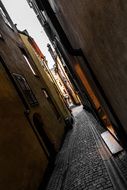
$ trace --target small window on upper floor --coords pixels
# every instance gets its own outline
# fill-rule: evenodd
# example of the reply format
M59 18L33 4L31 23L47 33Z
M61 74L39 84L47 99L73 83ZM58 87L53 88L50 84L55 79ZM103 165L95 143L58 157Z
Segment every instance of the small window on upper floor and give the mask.
M52 108L52 110L53 110L55 114L57 119L59 119L61 116L59 112L58 107L54 102L50 96L47 90L43 88L42 89L43 94L50 104Z
M63 90L65 94L67 94L66 90L65 89Z
M30 69L35 76L36 74L30 63L28 59L24 54L23 56L27 63Z
M6 15L1 7L0 8L0 14L2 17L4 21L8 26L12 28L12 27L6 16Z
M55 1L53 0L49 0L50 5L54 12L55 14L57 12L58 8L56 5Z
M62 83L59 81L60 86L62 86Z
M30 8L33 8L33 6L32 2L33 4L32 0L27 0L28 4L29 4Z
M31 64L24 49L22 48L20 48L20 49L25 60L30 69L34 76L37 76L36 73L31 65Z

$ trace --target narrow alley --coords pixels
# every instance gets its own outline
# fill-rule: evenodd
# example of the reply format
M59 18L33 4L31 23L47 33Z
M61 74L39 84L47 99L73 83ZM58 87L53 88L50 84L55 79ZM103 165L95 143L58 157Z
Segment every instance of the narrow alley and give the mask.
M69 132L66 138L62 148L57 157L55 164L55 168L52 175L48 185L47 190L97 190L95 189L102 190L122 190L126 189L127 185L126 179L127 175L127 153L123 152L113 158L111 154L102 140L100 134L105 131L99 124L91 114L83 110L81 105L80 107L73 108L73 114L75 117L75 122L73 130ZM122 170L126 171L125 176L121 175ZM126 161L121 164L123 157ZM123 165L120 169L119 164Z
M127 0L113 1L102 0L100 1L96 0L92 1L88 0L22 0L0 0L0 190L127 190L127 89Z

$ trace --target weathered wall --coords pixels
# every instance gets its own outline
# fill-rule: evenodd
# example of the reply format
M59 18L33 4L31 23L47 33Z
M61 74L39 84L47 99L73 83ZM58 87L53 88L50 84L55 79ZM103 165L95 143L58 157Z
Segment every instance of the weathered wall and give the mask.
M53 10L55 10L60 21L70 41L74 48L82 48L91 66L97 78L100 82L109 101L121 122L127 132L126 122L127 102L127 93L126 89L127 85L127 58L126 54L127 48L127 34L127 26L126 22L127 18L127 3L125 0L117 1L119 0L113 1L114 0L109 1L105 0L99 1L95 0L93 1L85 0L81 0L77 2L76 0L71 0L67 2L65 0L55 1L55 3L57 8Z
M1 156L0 157L0 189L6 190L8 189L12 190L23 189L28 189L33 190L37 189L42 179L43 175L48 163L47 157L46 156L28 122L24 114L25 109L19 97L4 68L0 61L0 107L1 105L0 114L0 152ZM32 179L32 184L31 182Z
M42 148L27 119L24 113L25 109L13 85L7 75L0 62L0 103L1 107L0 112L0 152L1 156L0 161L0 165L1 169L0 174L0 189L6 190L7 189L14 190L21 189L25 190L26 189L34 190L37 189L41 181L48 163L47 157ZM49 103L44 96L41 90L43 87L42 81L38 78L34 76L26 62L19 47L25 48L19 36L12 31L3 21L0 16L0 32L5 40L0 39L0 55L11 73L17 73L23 75L26 79L33 92L37 99L39 104L33 107L28 104L30 112L28 116L33 126L36 131L33 121L33 113L39 113L41 117L44 124L44 129L48 137L54 146L57 151L59 147L64 133L64 123L62 119L58 120L51 107ZM27 54L31 64L35 70L35 72L38 72L29 54ZM39 134L37 135L43 145L44 143Z

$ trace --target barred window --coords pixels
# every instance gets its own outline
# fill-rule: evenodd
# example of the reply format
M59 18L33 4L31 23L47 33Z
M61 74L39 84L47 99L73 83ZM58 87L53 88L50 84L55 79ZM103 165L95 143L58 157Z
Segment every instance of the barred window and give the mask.
M23 76L16 73L14 73L12 74L15 81L19 89L26 100L31 106L37 105L38 103L38 102L34 94L26 80Z

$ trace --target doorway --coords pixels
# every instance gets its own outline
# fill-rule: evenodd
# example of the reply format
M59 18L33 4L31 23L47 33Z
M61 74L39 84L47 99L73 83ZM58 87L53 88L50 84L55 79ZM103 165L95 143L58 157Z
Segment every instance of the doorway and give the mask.
M46 146L48 152L50 156L50 158L54 159L56 155L57 152L56 151L53 144L49 138L46 132L45 131L43 122L41 117L40 114L36 113L34 113L33 118L33 122L35 126L37 131L45 145L45 148Z

